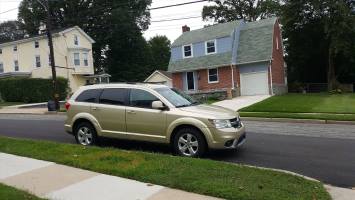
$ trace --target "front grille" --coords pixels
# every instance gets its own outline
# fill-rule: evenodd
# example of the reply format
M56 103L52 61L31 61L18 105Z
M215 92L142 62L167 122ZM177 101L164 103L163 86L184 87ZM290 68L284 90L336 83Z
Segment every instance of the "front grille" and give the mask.
M230 119L230 124L231 122L232 127L236 128L240 128L241 127L241 123L238 117L236 118Z

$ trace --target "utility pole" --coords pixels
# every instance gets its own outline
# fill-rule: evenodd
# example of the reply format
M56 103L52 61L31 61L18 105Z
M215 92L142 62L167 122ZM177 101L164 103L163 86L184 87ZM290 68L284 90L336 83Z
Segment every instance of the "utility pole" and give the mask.
M52 74L52 84L53 100L55 103L55 107L58 112L60 108L59 101L59 95L57 92L57 83L56 72L55 63L54 52L52 36L51 31L52 27L51 22L52 19L51 12L49 4L49 0L45 0L45 3L41 2L41 0L37 0L45 9L47 13L46 27L46 31L47 35L49 48L50 52L50 58Z

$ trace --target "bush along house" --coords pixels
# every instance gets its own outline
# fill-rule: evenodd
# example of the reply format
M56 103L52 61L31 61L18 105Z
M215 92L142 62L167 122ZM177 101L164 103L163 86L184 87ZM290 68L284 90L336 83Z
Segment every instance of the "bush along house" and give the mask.
M186 25L182 27L183 34L175 40L171 46L171 57L168 69L172 74L173 86L194 95L213 96L219 96L226 97L226 91L232 91L233 96L248 95L273 95L282 94L287 92L287 81L285 76L286 68L283 56L282 38L278 18L269 18L254 22L246 22L242 20L218 24L195 30L190 31L190 28Z

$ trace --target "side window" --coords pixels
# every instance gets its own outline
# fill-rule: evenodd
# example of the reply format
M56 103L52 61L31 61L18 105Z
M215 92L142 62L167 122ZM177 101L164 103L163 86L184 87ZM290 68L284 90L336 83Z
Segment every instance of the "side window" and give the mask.
M101 95L100 98L99 102L102 104L119 105L125 105L125 102L127 98L127 89L117 88L113 88L111 89L104 89L104 90Z
M81 102L96 102L96 100L99 96L102 90L98 89L90 89L92 90L87 90L82 92L76 99L76 101Z
M152 108L152 102L155 101L159 100L157 97L146 91L137 89L132 89L130 93L130 105L135 107L148 108Z

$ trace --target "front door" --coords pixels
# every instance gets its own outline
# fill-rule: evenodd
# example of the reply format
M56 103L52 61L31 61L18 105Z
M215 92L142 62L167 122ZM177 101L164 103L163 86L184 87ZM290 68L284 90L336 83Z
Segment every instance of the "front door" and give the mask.
M194 78L194 73L192 72L188 72L186 73L187 83L187 89L189 90L193 90L195 89Z
M166 111L152 109L152 102L159 100L156 96L147 91L139 89L131 89L129 97L129 106L126 110L126 116L127 134L129 134L132 139L141 139L154 141L165 140L166 132Z

